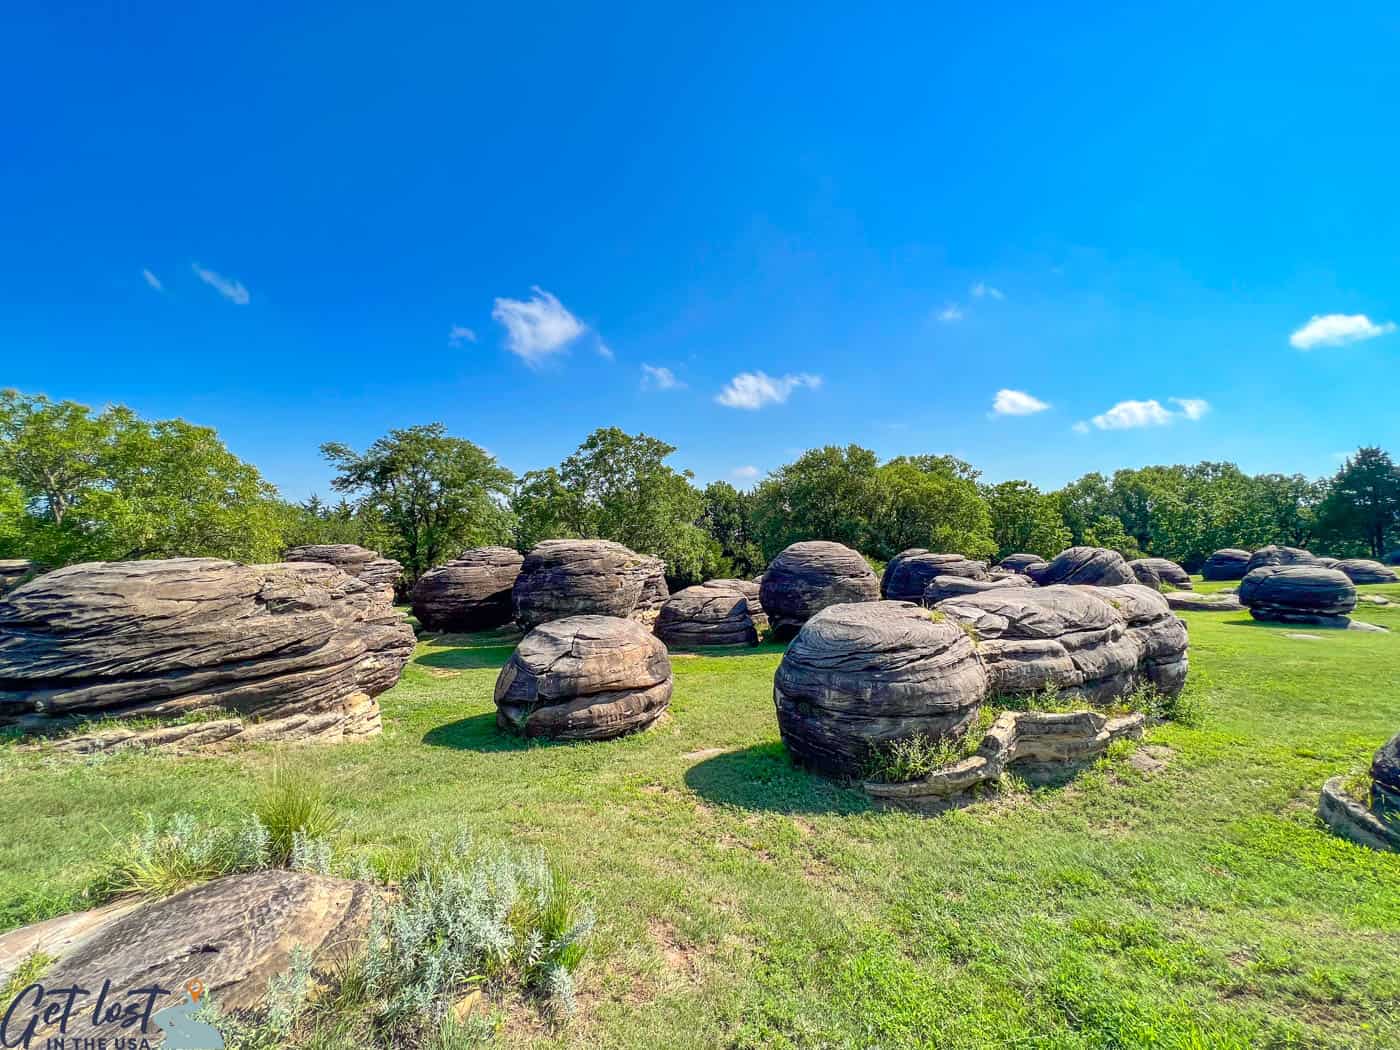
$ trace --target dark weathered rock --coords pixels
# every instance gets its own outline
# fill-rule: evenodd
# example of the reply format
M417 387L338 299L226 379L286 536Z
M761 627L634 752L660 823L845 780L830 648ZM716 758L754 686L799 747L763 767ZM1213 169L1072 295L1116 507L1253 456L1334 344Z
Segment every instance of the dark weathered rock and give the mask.
M667 709L672 691L672 674L667 647L636 620L610 616L582 615L548 621L527 634L498 676L494 693L499 727L527 736L569 740L593 740L614 737L649 726Z
M1226 548L1214 552L1205 561L1201 570L1202 578L1208 581L1241 580L1248 570L1248 564L1251 556L1249 551L1236 548Z
M1184 591L1171 591L1164 594L1167 604L1175 611L1230 612L1241 612L1244 608L1235 594L1212 593L1207 594Z
M1030 568L1048 565L1047 560L1038 555L1027 553L1014 553L1007 556L997 563L996 568L1004 569L1018 574L1029 575Z
M768 630L769 622L761 603L761 577L755 581L724 578L705 581L702 586L714 589L723 589L737 592L747 599L749 614L757 631L761 635Z
M269 979L287 973L295 948L310 954L314 975L327 980L365 944L378 889L366 883L281 869L224 877L163 899L133 908L101 909L83 923L84 916L67 917L70 926L78 920L79 935L57 943L61 954L42 977L46 988L77 986L91 990L68 1021L66 1041L106 1036L109 1047L115 1035L129 1036L140 1031L112 1025L93 1026L93 1004L104 980L111 981L110 1000L127 1003L127 992L156 985L174 993L155 1002L156 1011L183 1000L187 981L198 980L223 1011L249 1010L267 996ZM56 1024L36 1032L33 1046L41 1046L58 1031ZM161 1034L154 1024L145 1036L154 1042ZM4 939L28 936L29 930L18 930Z
M1251 555L1246 565L1246 575L1256 569L1271 566L1312 565L1317 564L1317 558L1310 552L1299 548L1277 545L1268 545L1257 550Z
M1313 565L1274 564L1251 570L1239 587L1239 598L1255 620L1345 627L1357 601L1355 586L1342 572Z
M668 645L688 648L714 646L750 646L758 644L759 635L745 595L733 587L699 585L683 589L670 597L662 607L655 623L654 633Z
M1340 568L1342 563L1340 559L1324 556L1315 556L1313 563L1321 567L1328 568Z
M830 775L859 776L873 749L920 734L933 738L963 733L986 694L987 674L968 635L954 624L938 620L928 611L906 602L869 601L829 606L810 618L789 646L775 677L774 694L780 733L791 754L802 763Z
M888 562L880 583L880 594L884 599L919 602L930 581L938 576L952 576L978 580L987 578L987 564L983 561L971 559L959 554L936 553L917 548L904 551Z
M1032 694L1048 687L1100 703L1127 693L1145 679L1169 695L1181 690L1187 671L1187 638L1184 624L1173 615L1163 595L1137 583L1103 588L1058 585L1038 588L1001 588L941 601L936 610L970 630L978 640L978 651L987 666L993 695L1014 696Z
M0 595L27 581L40 573L41 569L35 562L25 559L5 559L0 561Z
M665 575L665 563L661 558L648 557L642 587L637 606L633 611L632 616L646 623L653 623L663 605L670 595Z
M239 731L219 740L311 739L325 741L359 738L380 731L377 695L395 684L414 647L413 632L379 590L328 565L308 562L247 566L207 558L77 564L44 575L10 592L0 603L0 722L43 734L78 716L147 717L168 721L198 713L226 712L239 720Z
M1400 582L1400 577L1391 569L1380 562L1368 559L1348 559L1337 562L1333 567L1345 574L1353 583L1361 585Z
M947 598L1001 588L1027 588L1037 586L1027 576L1011 573L1001 576L983 580L954 576L936 576L927 586L922 596L922 604L930 607Z
M415 584L411 595L412 611L425 629L437 631L482 631L502 626L513 618L512 590L524 560L517 551L506 547L490 546L465 551L459 558L429 570Z
M1141 558L1128 563L1138 582L1157 589L1163 584L1181 590L1192 590L1193 584L1190 576L1178 563L1162 558Z
M776 636L781 639L790 638L815 614L830 605L879 600L879 581L860 553L837 543L822 541L808 541L790 545L768 565L761 586L761 603Z
M1109 549L1085 546L1071 547L1055 557L1044 569L1030 572L1031 578L1043 587L1061 584L1103 586L1114 586L1136 582L1136 576L1119 553Z
M1377 814L1400 823L1400 733L1393 737L1375 753L1371 767L1372 784L1371 797L1371 807Z
M1393 815L1382 816L1346 794L1344 778L1339 776L1327 780L1322 789L1317 816L1335 833L1349 840L1376 850L1400 852L1400 820Z
M287 551L284 560L288 562L316 562L331 565L379 590L386 601L393 601L396 586L404 569L398 561L383 557L377 552L352 544L312 544L295 547Z
M537 545L525 557L513 589L512 599L515 618L526 630L549 621L577 615L630 616L637 612L645 594L649 607L665 589L664 576L658 573L659 560L636 552L620 544L603 540L548 540Z

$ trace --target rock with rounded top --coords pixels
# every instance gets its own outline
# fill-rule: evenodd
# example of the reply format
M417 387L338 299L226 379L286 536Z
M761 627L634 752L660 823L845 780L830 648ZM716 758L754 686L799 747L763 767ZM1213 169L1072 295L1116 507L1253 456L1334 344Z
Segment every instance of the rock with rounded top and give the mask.
M1237 548L1225 548L1213 552L1203 563L1201 571L1203 579L1210 581L1226 581L1243 579L1251 556L1249 551Z
M1318 560L1311 552L1300 548L1278 545L1268 545L1253 552L1246 565L1245 576L1259 568L1273 566L1316 565Z
M997 568L1004 569L1022 575L1030 575L1031 568L1049 565L1047 561L1039 555L1027 553L1014 553L1008 555L997 563Z
M548 621L578 615L630 616L636 613L646 593L648 604L655 601L657 593L658 559L636 553L619 543L603 540L546 540L532 548L525 557L511 593L515 619L527 630Z
M832 604L811 617L790 644L774 678L774 696L780 732L790 753L804 765L833 776L859 776L874 751L915 736L937 739L965 733L987 692L987 674L968 633L912 603L889 601Z
M1078 546L1070 548L1056 556L1044 568L1030 573L1032 579L1042 587L1060 584L1102 586L1114 586L1136 582L1136 577L1120 553L1109 549L1087 546Z
M880 582L881 597L889 600L920 601L927 586L936 576L953 576L977 580L987 579L987 562L968 558L960 554L931 552L918 547L901 552L887 564Z
M1167 558L1148 558L1136 559L1128 563L1138 582L1150 587L1157 588L1164 584L1179 590L1193 590L1193 583L1189 574L1178 564Z
M744 594L735 588L705 584L686 588L670 596L661 608L653 632L669 646L692 648L716 646L751 646L759 644L758 630Z
M1255 620L1345 627L1357 601L1355 586L1341 571L1306 564L1273 564L1252 570L1241 583L1238 594L1240 600Z
M1354 584L1362 585L1400 582L1400 576L1395 571L1378 561L1358 558L1339 561L1333 567L1345 574Z
M666 711L672 692L672 674L667 647L637 620L613 616L581 615L548 621L526 635L498 676L494 692L498 727L525 736L569 740L604 740L648 727Z
M761 603L761 577L756 580L748 580L729 578L721 578L704 581L703 586L734 591L744 596L748 603L749 613L757 630L761 634L768 629L768 620Z
M310 544L290 548L283 557L285 562L311 562L329 564L379 590L386 601L393 602L396 586L404 567L396 560L384 557L377 552L354 544Z
M879 600L879 581L865 560L858 552L838 543L826 541L806 541L790 545L769 564L761 585L761 603L776 636L781 639L791 638L809 619L828 606L843 603L874 601Z
M509 547L489 546L468 550L457 558L426 572L414 586L411 596L413 612L424 628L436 631L482 631L502 626L512 619L512 590L523 562L522 555Z
M922 604L929 608L947 598L1002 588L1029 588L1037 586L1028 577L1013 573L983 580L952 576L936 576L927 586L922 596Z

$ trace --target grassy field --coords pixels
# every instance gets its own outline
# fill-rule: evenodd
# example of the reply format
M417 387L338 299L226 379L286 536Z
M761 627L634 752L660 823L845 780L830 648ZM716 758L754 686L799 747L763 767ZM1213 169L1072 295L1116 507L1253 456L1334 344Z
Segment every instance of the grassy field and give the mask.
M1336 840L1312 815L1323 779L1362 765L1400 725L1400 635L1257 626L1242 614L1190 614L1192 689L1205 711L1200 726L1161 725L1148 738L1165 767L1144 772L1118 754L1060 786L1002 795L936 819L873 811L862 796L792 768L778 739L770 688L782 647L674 659L676 687L670 716L645 734L604 744L527 746L495 732L491 689L516 636L443 636L425 640L399 686L382 698L386 734L374 744L299 751L295 762L326 782L345 825L338 845L381 862L414 850L434 831L470 827L480 838L542 848L595 900L600 922L594 949L581 974L581 1012L565 1029L553 1030L518 1008L499 1036L504 1044L616 1047L1400 1047L1400 860ZM187 759L131 754L90 761L0 751L0 783L12 821L0 847L0 928L76 907L105 852L147 813L189 812L236 821L276 760L271 750ZM1363 606L1359 616L1400 630L1399 606ZM1400 601L1400 586L1364 588Z

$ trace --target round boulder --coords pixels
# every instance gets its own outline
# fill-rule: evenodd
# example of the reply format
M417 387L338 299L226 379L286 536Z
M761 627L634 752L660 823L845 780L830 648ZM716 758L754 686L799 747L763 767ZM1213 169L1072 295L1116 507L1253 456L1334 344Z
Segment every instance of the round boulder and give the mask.
M879 599L879 581L863 557L851 548L830 541L806 541L790 545L769 564L761 585L761 603L776 636L782 639L791 638L809 619L828 606L843 603L875 601Z
M689 648L715 646L752 646L758 644L758 632L745 595L734 588L704 584L686 588L669 597L661 608L653 631L666 645Z
M978 580L987 578L987 562L967 558L959 554L935 553L916 548L901 552L888 563L880 583L880 595L886 599L918 602L930 582L937 576L954 576Z
M870 601L829 606L809 619L788 648L775 676L774 695L781 737L794 758L814 769L833 776L861 776L873 750L920 734L935 739L965 732L987 692L987 674L969 635L953 623L937 620L929 611L907 602Z
M548 540L536 545L525 557L511 593L515 619L527 630L546 622L576 615L630 616L637 610L645 592L649 603L657 599L658 560L635 552L619 543L602 540ZM664 590L664 576L659 587Z
M1027 553L1014 553L1007 556L997 563L997 568L1024 575L1029 575L1032 567L1044 566L1048 564L1045 559L1038 555Z
M1355 584L1375 584L1400 582L1400 577L1390 568L1378 561L1367 559L1348 559L1337 562L1334 567L1343 573Z
M1212 553L1202 565L1201 574L1206 581L1229 581L1242 579L1246 572L1251 555L1248 551L1236 548L1225 548Z
M1031 573L1032 580L1044 587L1060 584L1102 586L1113 586L1137 582L1136 577L1120 553L1109 549L1086 546L1077 546L1064 551L1048 563L1045 568Z
M1255 620L1345 627L1357 601L1355 586L1341 571L1310 565L1289 565L1275 564L1253 570L1242 581L1237 596Z
M637 620L612 616L580 615L549 621L529 632L498 675L494 693L499 728L526 736L568 740L599 740L618 736L650 726L668 707L672 691L672 674L667 647Z
M402 574L403 567L397 560L382 557L378 552L353 544L311 544L290 548L283 559L287 562L313 562L331 565L379 590L386 601L392 602L397 582Z
M735 591L744 596L748 603L749 613L759 634L767 630L769 623L761 603L761 577L756 580L749 580L724 578L705 581L702 586Z
M1246 575L1256 569L1269 566L1315 565L1318 559L1310 552L1300 548L1277 545L1268 545L1257 550L1251 555L1246 565Z
M1190 575L1178 564L1165 558L1141 558L1128 563L1139 583L1155 588L1165 584L1179 590L1189 590L1194 588Z
M929 608L948 598L1002 588L1029 588L1037 586L1028 577L1014 573L983 580L952 576L939 576L930 581L922 596L922 604Z
M512 619L512 590L523 561L522 556L511 548L492 546L470 550L452 561L429 570L415 584L411 596L412 611L425 629L437 631L482 631L502 626Z

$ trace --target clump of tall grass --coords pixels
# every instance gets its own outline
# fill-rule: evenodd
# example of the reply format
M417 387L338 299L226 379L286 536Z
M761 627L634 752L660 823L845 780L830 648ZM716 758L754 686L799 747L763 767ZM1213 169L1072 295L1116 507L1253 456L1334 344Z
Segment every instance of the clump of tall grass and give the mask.
M340 820L331 805L323 785L280 761L275 765L268 781L254 803L253 813L270 834L270 861L275 866L289 865L297 849L297 841L328 840L339 830Z
M919 733L871 749L863 766L863 779L885 783L902 783L918 779L954 764L974 754L998 713L993 707L984 704L961 736L931 738L927 734Z

